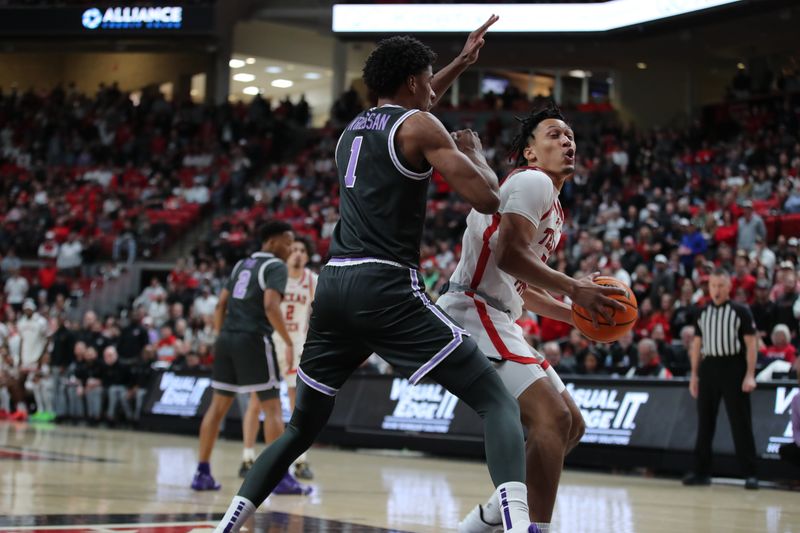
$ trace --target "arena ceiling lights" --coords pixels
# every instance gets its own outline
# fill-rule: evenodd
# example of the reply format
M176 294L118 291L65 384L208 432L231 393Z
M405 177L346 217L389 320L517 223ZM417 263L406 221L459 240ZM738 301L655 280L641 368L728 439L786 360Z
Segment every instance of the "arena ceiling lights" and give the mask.
M489 30L493 32L549 33L560 32L604 32L687 14L725 5L739 3L743 0L612 0L603 3L571 4L554 3L543 4L337 4L333 6L332 31L339 33L469 32L480 26L492 13L499 14L500 20Z

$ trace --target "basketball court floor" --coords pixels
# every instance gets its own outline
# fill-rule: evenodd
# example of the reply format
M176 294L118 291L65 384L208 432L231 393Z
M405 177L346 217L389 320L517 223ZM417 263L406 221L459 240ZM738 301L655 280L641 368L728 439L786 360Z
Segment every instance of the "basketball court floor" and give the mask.
M47 427L0 422L0 531L167 533L211 532L239 485L240 443L220 439L212 461L212 471L223 486L220 492L195 493L188 488L196 463L196 438L128 431L52 426ZM442 459L394 452L358 451L316 448L310 454L316 476L312 496L271 496L263 505L249 531L273 532L348 532L353 533L454 531L459 517L490 493L491 486L485 466L481 462ZM724 484L706 488L685 488L673 480L568 471L564 475L553 525L555 533L676 533L737 532L800 533L800 493L769 489L749 493L740 486Z

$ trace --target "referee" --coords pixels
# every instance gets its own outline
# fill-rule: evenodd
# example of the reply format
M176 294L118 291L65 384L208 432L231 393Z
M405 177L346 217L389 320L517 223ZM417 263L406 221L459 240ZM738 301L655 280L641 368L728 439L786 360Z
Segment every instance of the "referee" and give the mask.
M702 310L697 321L696 334L690 351L691 365L690 394L697 399L698 419L698 428L695 452L695 471L682 480L685 485L709 485L711 481L712 446L720 399L724 399L738 459L746 479L745 488L753 490L758 489L759 483L756 475L756 457L751 415L750 392L756 388L754 373L756 361L756 332L753 318L748 306L730 301L731 281L729 274L724 269L716 269L710 277L709 290L712 303Z

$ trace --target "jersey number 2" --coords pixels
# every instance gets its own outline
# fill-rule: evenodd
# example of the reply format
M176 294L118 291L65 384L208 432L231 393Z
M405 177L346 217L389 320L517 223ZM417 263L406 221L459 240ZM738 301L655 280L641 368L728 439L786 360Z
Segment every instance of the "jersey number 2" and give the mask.
M251 278L252 273L248 270L243 270L239 275L233 289L232 296L236 299L243 299L246 295L247 290L249 282Z
M356 180L356 175L355 173L359 155L363 140L363 136L356 136L353 140L351 147L351 152L344 180L346 188L353 188Z

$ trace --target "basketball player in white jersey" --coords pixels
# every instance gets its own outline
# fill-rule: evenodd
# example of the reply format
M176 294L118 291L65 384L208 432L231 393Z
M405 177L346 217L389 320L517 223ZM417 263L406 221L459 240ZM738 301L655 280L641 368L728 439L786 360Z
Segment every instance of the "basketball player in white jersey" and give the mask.
M303 237L296 237L291 249L291 253L287 261L288 271L287 285L281 307L285 324L293 343L293 355L290 360L286 346L280 335L272 335L281 374L287 385L291 411L294 409L296 391L297 369L307 334L312 302L314 298L318 275L306 267L312 253L310 241ZM258 429L259 404L250 400L244 419L243 429L244 435L245 456L239 476L244 476L255 459L254 450ZM294 467L295 476L302 479L312 479L313 475L305 451L296 461Z
M563 184L575 173L575 136L557 108L549 107L522 119L522 130L511 150L518 156L517 167L500 187L501 207L496 215L483 215L473 210L468 216L461 259L451 278L448 291L436 302L469 332L494 364L506 387L519 400L522 424L528 429L526 452L528 502L532 520L543 533L548 533L565 455L579 442L584 430L582 415L561 380L542 355L526 342L521 328L515 323L525 310L572 324L570 306L555 299L550 293L563 294L587 309L596 323L600 316L613 323L613 310L625 308L608 296L623 292L619 289L602 287L592 283L597 274L578 280L550 268L546 263L560 241L564 215L558 197ZM476 507L458 526L461 533L503 531L498 499L492 498L485 505Z

